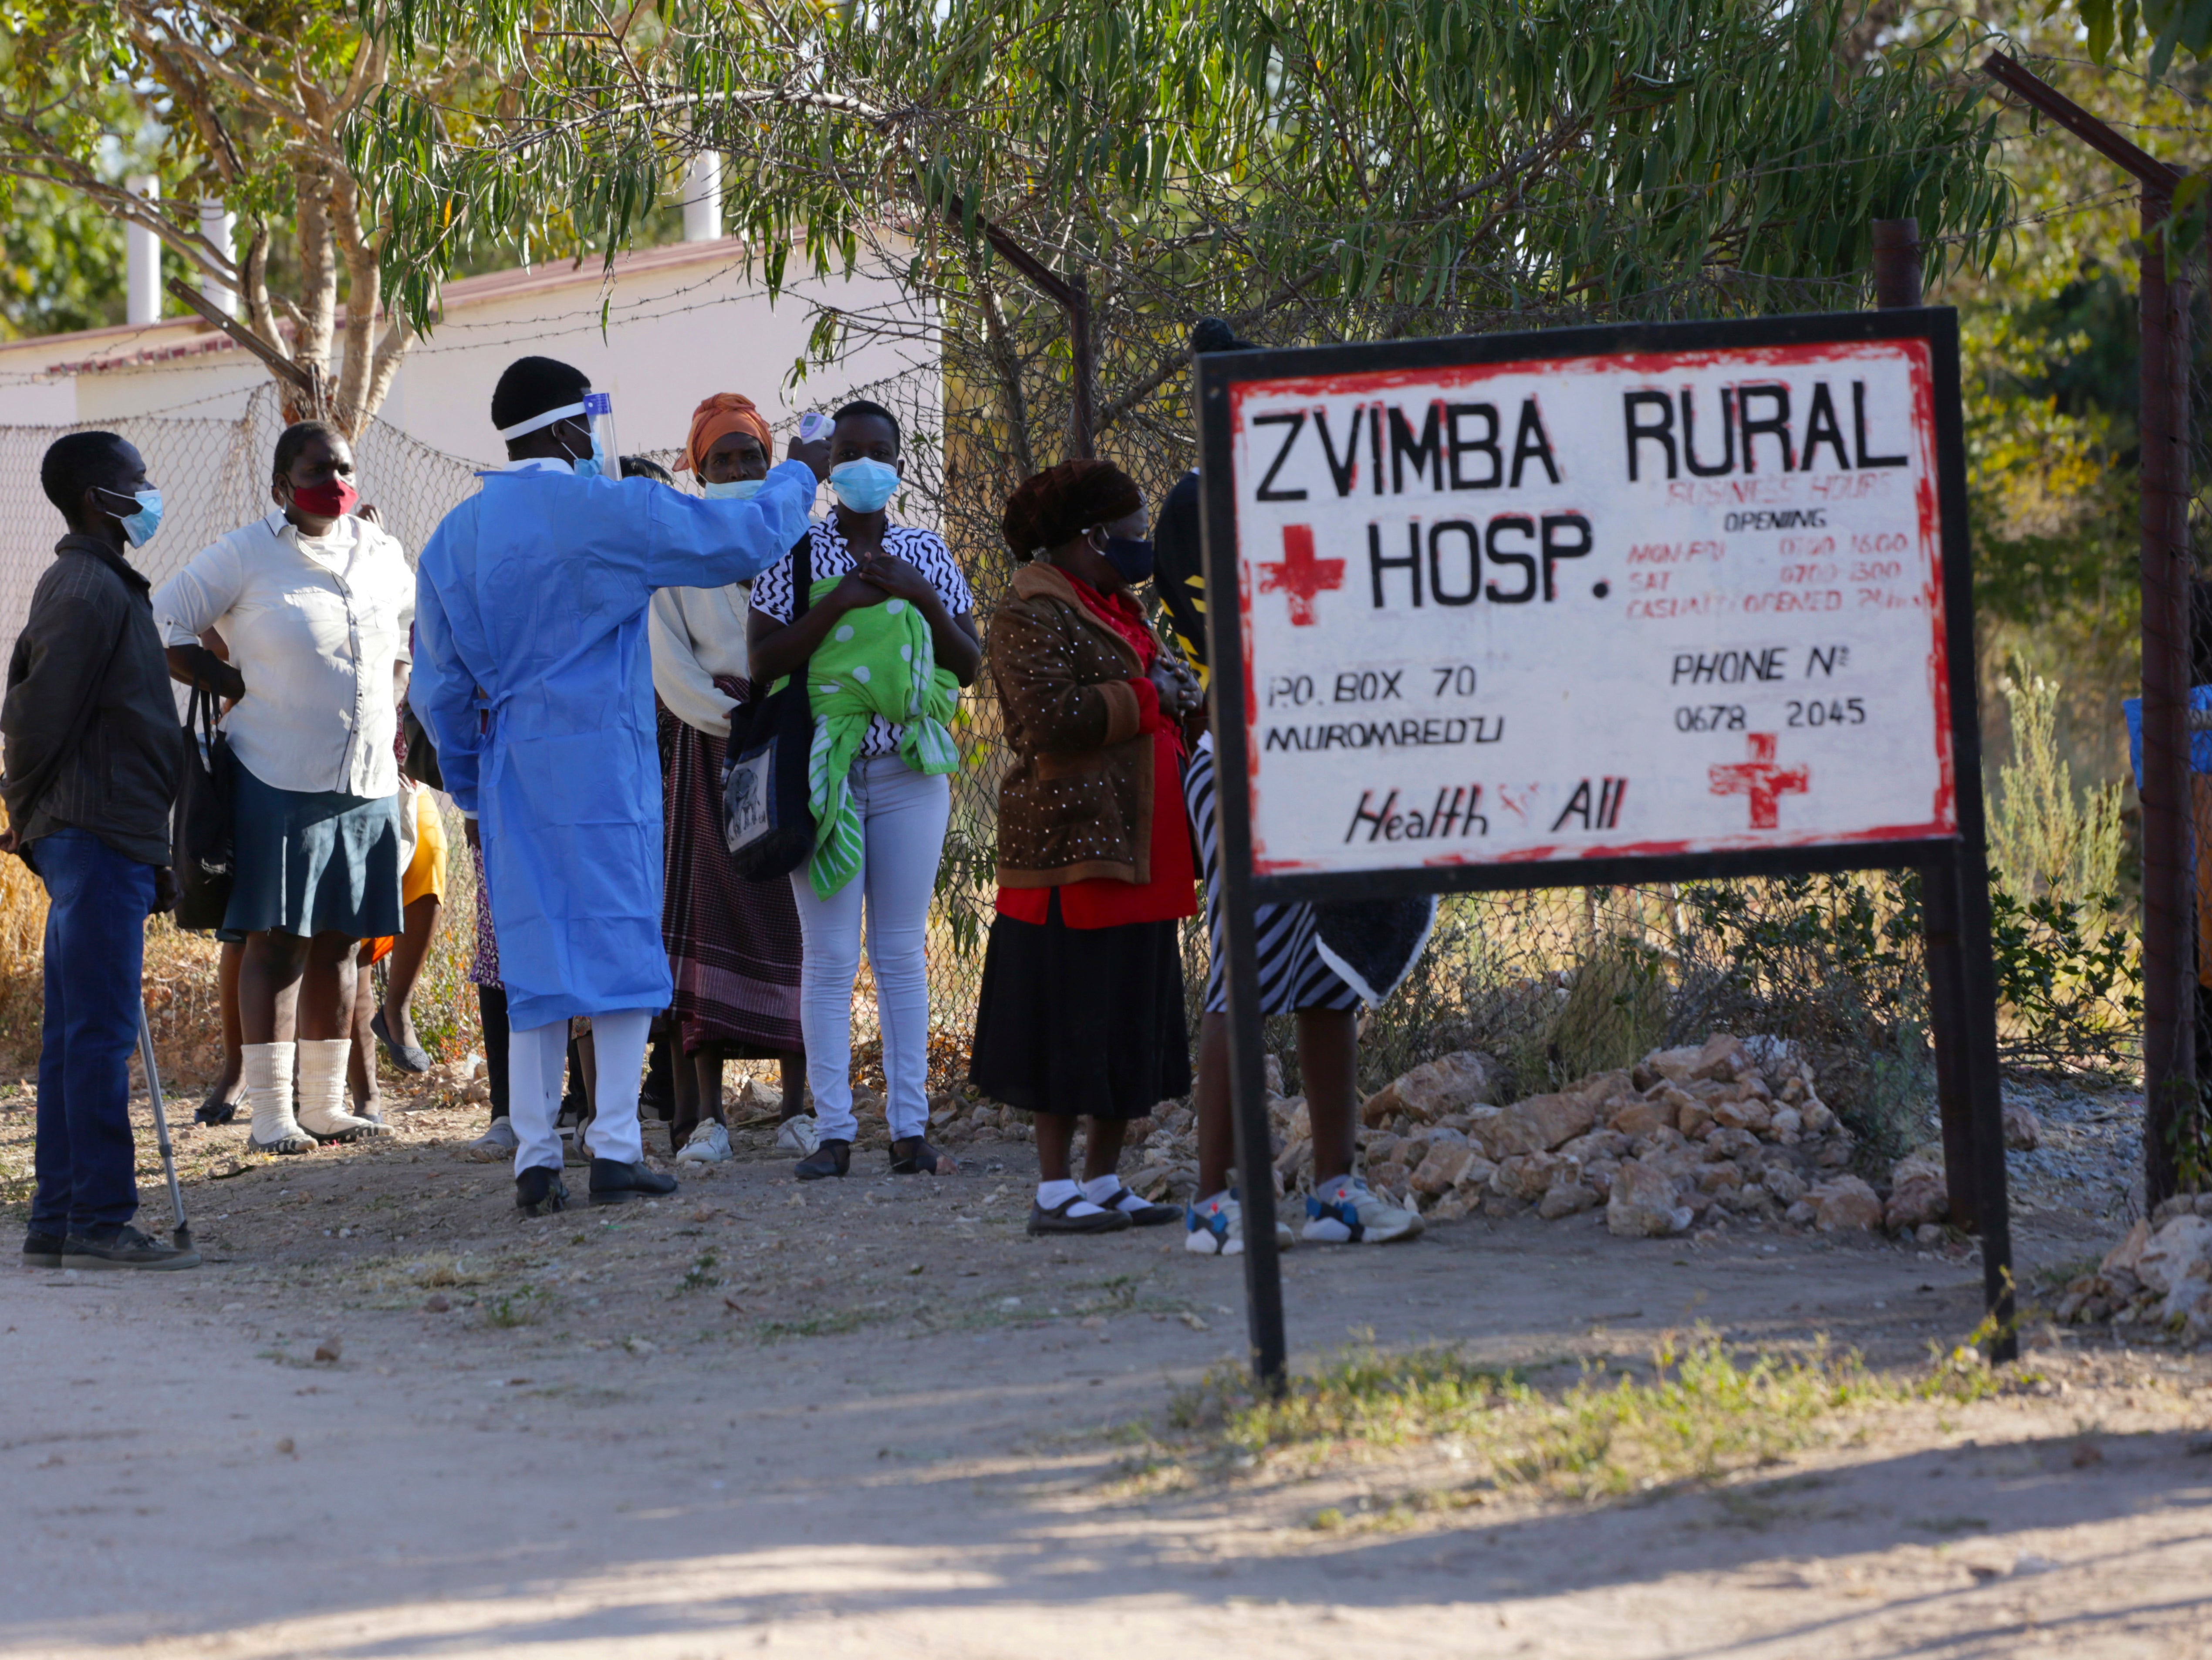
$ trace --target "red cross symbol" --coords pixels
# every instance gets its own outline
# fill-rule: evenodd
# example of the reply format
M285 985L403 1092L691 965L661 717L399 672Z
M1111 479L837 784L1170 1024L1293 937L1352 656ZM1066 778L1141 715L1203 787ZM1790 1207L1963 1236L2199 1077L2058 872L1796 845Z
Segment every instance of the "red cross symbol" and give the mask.
M1809 787L1809 769L1803 766L1784 769L1774 765L1778 740L1777 733L1747 733L1751 758L1747 763L1709 767L1710 792L1717 796L1744 794L1749 797L1751 829L1771 830L1777 828L1778 797L1785 794L1806 794Z
M1261 564L1261 593L1282 593L1288 596L1290 622L1295 626L1311 626L1317 623L1313 600L1319 593L1342 589L1345 581L1346 561L1340 559L1316 559L1311 526L1294 525L1284 526L1285 558L1281 562Z

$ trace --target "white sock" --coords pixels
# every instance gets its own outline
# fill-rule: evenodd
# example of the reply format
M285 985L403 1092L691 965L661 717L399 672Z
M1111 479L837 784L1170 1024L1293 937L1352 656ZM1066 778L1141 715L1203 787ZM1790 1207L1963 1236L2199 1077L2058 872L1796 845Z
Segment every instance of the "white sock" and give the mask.
M1316 1184L1315 1197L1326 1202L1340 1198L1345 1189L1358 1178L1356 1174L1346 1174Z
M294 1114L293 1069L296 1046L289 1042L242 1045L241 1067L244 1097L252 1115L251 1138L265 1146L287 1139L297 1138L301 1133Z
M1042 1209L1054 1210L1072 1200L1075 1201L1066 1213L1072 1217L1081 1217L1103 1213L1102 1207L1082 1198L1082 1190L1073 1180L1041 1181L1036 1190L1036 1202Z
M353 1048L350 1038L305 1041L296 1043L299 1069L298 1118L301 1127L313 1133L328 1135L366 1123L345 1110L346 1073Z
M1192 1209L1200 1213L1205 1213L1234 1200L1235 1196L1233 1190L1224 1189L1208 1197L1194 1201Z
M1111 1173L1080 1183L1080 1191L1085 1200L1103 1208L1122 1189L1118 1175ZM1125 1206L1117 1208L1128 1208Z

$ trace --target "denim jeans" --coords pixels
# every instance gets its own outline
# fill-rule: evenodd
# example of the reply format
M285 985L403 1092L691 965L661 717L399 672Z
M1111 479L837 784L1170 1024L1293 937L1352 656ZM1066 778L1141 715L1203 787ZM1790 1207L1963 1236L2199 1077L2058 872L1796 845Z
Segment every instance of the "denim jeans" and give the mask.
M119 854L88 831L69 828L40 837L30 850L51 904L44 937L44 1014L38 1083L34 1192L30 1231L53 1236L110 1237L133 1219L138 1207L133 1137L128 1116L128 1059L136 1046L140 1016L145 924L155 897L155 868Z

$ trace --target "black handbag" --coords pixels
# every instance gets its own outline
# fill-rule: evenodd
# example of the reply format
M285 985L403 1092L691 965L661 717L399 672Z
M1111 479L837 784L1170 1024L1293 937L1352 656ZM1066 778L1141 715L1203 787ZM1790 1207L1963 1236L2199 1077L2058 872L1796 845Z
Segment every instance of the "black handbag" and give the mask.
M816 828L809 801L809 760L814 727L804 665L781 687L733 710L720 797L724 842L737 875L749 880L767 880L787 876L805 860L814 847ZM809 607L811 572L810 538L803 534L792 550L794 625Z
M214 929L222 927L233 891L234 854L232 763L227 735L216 726L217 693L195 685L185 715L184 768L173 815L174 869L178 889L176 925L189 929Z
M435 747L423 723L408 704L403 702L400 709L405 755L400 769L407 777L434 790L443 790L442 775Z

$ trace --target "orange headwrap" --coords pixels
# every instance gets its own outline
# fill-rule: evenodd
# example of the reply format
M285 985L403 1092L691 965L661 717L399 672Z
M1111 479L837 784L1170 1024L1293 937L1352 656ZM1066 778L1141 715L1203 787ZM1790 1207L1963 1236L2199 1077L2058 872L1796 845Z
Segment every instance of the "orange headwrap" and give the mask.
M751 400L740 394L723 392L711 395L698 404L692 417L684 455L677 465L678 470L696 470L718 439L733 431L746 431L755 435L772 460L775 450L770 429Z

